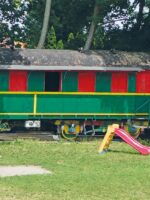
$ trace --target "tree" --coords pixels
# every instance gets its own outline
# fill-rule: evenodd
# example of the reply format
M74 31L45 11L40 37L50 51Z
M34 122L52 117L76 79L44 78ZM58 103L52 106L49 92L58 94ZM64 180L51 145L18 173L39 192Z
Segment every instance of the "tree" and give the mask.
M59 40L57 43L57 49L64 49L64 45L62 40Z
M46 16L46 8L50 11L49 16L45 18L48 20L45 26L49 30L53 25L57 39L53 48L78 49L81 47L85 47L85 49L113 49L133 51L150 51L150 0L94 0L96 1L88 0L62 0L64 1L56 0L51 2L50 9L46 5L47 0L0 0L0 39L7 34L12 37L12 39L23 41L27 43L29 48L36 48L42 32L38 30L44 29L44 37L42 37L44 42L43 47L47 48L48 37L46 29L40 27L44 27L43 15ZM68 41L68 37L71 32L73 34L74 38ZM46 42L44 39L46 36Z
M51 1L53 0L46 0L45 9L44 17L43 20L43 24L41 33L37 48L41 48L40 49L44 47L45 39L46 41L46 36L48 28L50 15L51 7Z
M27 10L27 4L24 4L24 2L20 0L1 0L0 3L0 39L7 34L8 35L13 39L19 38L19 37L23 36L22 32L24 17L25 19L25 14Z
M88 35L84 48L84 50L89 50L91 46L91 44L93 40L95 30L97 23L97 19L96 18L98 17L100 8L98 3L96 1L94 9L93 17L89 31Z
M74 49L75 46L74 41L75 43L75 38L73 33L71 33L73 32L69 33L66 45L67 50L68 49Z
M47 43L46 48L51 49L56 49L57 47L57 40L55 30L53 26L49 29L51 30L48 32L47 39Z
M83 32L85 28L89 23L89 16L91 16L91 14L93 7L93 1L89 0L64 0L62 1L58 0L54 0L56 1L52 1L50 18L48 26L49 28L52 26L54 27L56 32L56 36L58 40L62 40L64 44L64 47L67 47L67 41L69 33L71 32L75 35L79 34L81 35L85 35ZM40 34L39 30L41 30L42 24L43 14L45 10L45 3L44 5L45 0L29 0L25 0L23 1L28 2L28 9L24 23L24 38L26 42L30 45L30 48L35 48L39 42ZM75 47L73 48L77 49L79 47L77 42ZM81 43L83 43L82 40Z
M138 12L137 17L136 29L139 30L140 30L143 20L143 12L145 5L145 0L137 0L138 5L139 3L139 8Z

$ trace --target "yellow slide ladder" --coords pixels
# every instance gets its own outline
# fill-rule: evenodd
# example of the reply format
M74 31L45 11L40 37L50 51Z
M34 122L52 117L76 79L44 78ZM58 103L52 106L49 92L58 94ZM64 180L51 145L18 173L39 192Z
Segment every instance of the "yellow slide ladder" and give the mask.
M105 152L108 148L112 140L115 133L114 132L115 128L119 128L119 125L117 124L112 124L114 125L109 125L107 129L107 131L103 140L98 151L100 153L101 153Z

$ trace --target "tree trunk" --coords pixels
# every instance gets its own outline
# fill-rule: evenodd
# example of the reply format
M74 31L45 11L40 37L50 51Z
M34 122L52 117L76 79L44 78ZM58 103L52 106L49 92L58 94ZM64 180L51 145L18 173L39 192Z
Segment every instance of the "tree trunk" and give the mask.
M97 4L95 4L94 10L93 17L89 31L88 35L84 48L84 50L89 50L91 46L93 38L97 23L97 21L96 17L98 17L99 11L99 5Z
M143 11L145 4L145 0L139 0L139 10L137 18L136 30L140 31L138 30L140 30L143 19Z
M51 4L52 0L46 0L45 11L43 21L43 25L40 37L37 48L41 49L45 47L44 46L45 41L48 28L50 15L51 8Z

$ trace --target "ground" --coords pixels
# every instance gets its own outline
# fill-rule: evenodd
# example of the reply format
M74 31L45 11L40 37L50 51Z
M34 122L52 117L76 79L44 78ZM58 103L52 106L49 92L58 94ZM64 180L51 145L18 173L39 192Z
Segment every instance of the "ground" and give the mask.
M40 166L52 172L51 174L8 177L0 178L0 186L1 190L0 195L0 200L58 200L58 199L65 200L97 200L101 199L106 200L131 200L140 200L138 199L148 200L150 196L149 184L150 182L150 156L143 156L123 142L112 142L110 147L111 151L103 155L99 155L98 152L99 141L87 142L64 142L66 141L52 142L28 141L18 140L20 141L8 142L0 142L0 165L35 165Z
M29 175L46 174L50 174L51 172L38 166L34 166L22 165L19 165L15 166L0 166L0 177L4 177L17 176Z

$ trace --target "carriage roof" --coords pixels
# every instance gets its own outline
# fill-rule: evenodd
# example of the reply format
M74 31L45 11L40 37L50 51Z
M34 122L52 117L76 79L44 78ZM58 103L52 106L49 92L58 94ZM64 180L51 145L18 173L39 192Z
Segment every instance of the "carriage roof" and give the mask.
M37 49L16 49L14 50L2 48L0 50L0 69L7 69L7 70L11 69L26 70L88 70L109 71L113 70L130 71L141 71L146 69L150 69L150 53L138 52L126 52L113 50L107 51L108 50L89 51L83 52L71 50L59 50Z

